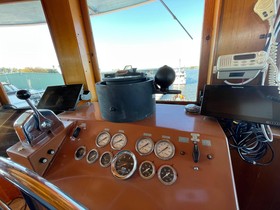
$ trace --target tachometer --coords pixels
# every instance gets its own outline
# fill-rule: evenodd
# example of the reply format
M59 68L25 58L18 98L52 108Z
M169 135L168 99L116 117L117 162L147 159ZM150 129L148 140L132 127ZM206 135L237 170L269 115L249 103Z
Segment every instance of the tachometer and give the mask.
M174 183L176 181L177 177L177 173L175 169L171 166L167 165L164 165L160 167L158 171L158 177L161 182L166 185L170 185Z
M103 132L100 132L96 138L96 145L101 148L101 147L105 147L108 143L109 145L110 139L111 141L111 136L109 132L105 131L101 131Z
M115 150L120 150L126 145L127 141L127 140L126 136L122 133L117 133L114 135L113 136L111 140L111 148Z
M144 161L140 164L139 169L139 173L142 178L146 179L150 179L154 176L155 172L155 167L153 163L149 161Z
M139 139L136 143L135 148L137 152L141 155L148 155L152 153L154 148L154 143L151 138L146 137Z
M171 159L174 156L175 152L175 148L172 142L168 140L159 140L155 145L154 151L156 156L161 159L163 160L167 160Z
M105 152L101 155L101 156L99 160L100 165L103 167L107 167L111 164L112 158L113 156L111 152L107 151Z
M122 179L127 179L133 175L137 167L137 161L135 155L130 151L125 150L118 152L113 159L111 165L111 171L113 175L117 178Z

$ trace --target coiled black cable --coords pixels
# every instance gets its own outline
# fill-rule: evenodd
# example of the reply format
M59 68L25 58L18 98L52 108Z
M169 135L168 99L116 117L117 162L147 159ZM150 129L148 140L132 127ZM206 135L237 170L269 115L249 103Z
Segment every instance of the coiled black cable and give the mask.
M241 122L233 122L229 125L227 122L227 130L229 133L228 137L229 141L230 148L236 149L241 159L248 163L255 165L263 166L264 165L269 165L273 161L274 157L274 152L270 142L268 141L264 134L260 124L255 123Z

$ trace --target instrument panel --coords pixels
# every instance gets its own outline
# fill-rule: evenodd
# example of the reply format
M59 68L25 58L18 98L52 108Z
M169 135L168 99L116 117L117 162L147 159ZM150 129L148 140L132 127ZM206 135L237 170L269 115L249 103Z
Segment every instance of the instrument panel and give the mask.
M237 209L237 199L234 184L230 158L225 135L217 122L198 115L191 116L186 114L183 106L157 105L156 115L138 122L128 123L114 123L103 120L99 117L97 104L94 106L90 105L74 112L64 113L59 116L66 126L63 132L46 142L31 148L22 148L20 142L8 151L11 158L24 165L39 172L45 178L50 181L76 200L91 209L144 209L149 210L160 209L164 210L173 209ZM170 111L174 114L166 116ZM43 159L47 161L39 161Z

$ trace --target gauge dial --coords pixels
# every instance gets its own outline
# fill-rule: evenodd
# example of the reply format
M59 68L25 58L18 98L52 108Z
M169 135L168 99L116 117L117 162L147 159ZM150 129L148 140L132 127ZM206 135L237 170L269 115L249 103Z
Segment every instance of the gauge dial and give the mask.
M87 162L91 164L92 163L93 163L98 159L99 155L97 150L95 149L93 149L89 151L87 155Z
M75 151L75 155L74 156L76 160L81 160L86 154L86 147L85 146L81 146Z
M111 152L107 151L105 152L104 152L101 156L99 160L101 166L103 167L107 167L111 164L112 158L113 156Z
M153 163L149 161L144 161L140 164L139 168L139 172L141 177L145 179L150 179L154 176L155 172L155 167Z
M97 146L101 148L101 147L105 147L108 143L109 145L110 139L111 141L111 136L109 132L105 131L101 131L103 132L100 132L96 138L96 142L95 142Z
M125 150L118 152L115 156L112 161L111 168L112 173L116 178L123 179L127 179L132 176L135 171L137 167L137 161L135 156L132 152Z
M161 159L163 160L167 160L171 159L174 156L175 152L175 148L172 142L168 140L159 140L155 145L154 151L156 156Z
M141 155L148 155L152 153L154 148L154 143L151 138L144 137L144 138L139 139L136 143L135 148L137 152Z
M112 137L111 142L111 148L115 150L120 150L126 145L127 141L127 140L126 136L122 133L117 133Z
M158 171L158 177L161 182L166 185L170 185L174 183L175 182L177 178L177 174L176 170L172 167L168 165L164 165L160 167Z

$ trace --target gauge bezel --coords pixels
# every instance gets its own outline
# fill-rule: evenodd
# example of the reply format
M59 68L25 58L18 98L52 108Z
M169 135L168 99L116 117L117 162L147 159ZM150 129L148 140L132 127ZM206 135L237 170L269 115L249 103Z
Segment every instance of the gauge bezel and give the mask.
M114 177L116 177L116 178L124 180L129 178L133 175L137 168L137 161L136 157L133 152L126 150L121 150L123 151L119 151L114 157L111 163L111 171ZM119 157L123 155L124 154L126 154L131 156L133 160L134 164L132 169L128 174L124 175L119 174L116 169L116 163Z
M101 131L97 136L95 140L95 143L97 147L102 148L108 145L111 141L111 135L108 131ZM108 141L109 142L104 145L100 145L98 142L99 137L103 134L105 134L109 135L109 138L110 140Z
M118 150L118 151L125 147L126 145L128 140L127 139L126 135L123 133L119 132L115 134L114 134L111 139L110 144L112 149L114 150ZM114 146L114 140L117 136L121 135L122 135L125 140L125 143L121 146L123 147L117 148Z
M163 183L165 185L171 185L176 182L177 178L177 173L176 171L172 166L168 165L162 165L159 169L157 175L158 173L158 178L162 184ZM162 179L160 175L161 171L164 167L167 167L171 169L174 175L173 180L170 182L166 182L163 180Z
M99 159L99 162L100 166L105 168L109 166L110 166L111 163L113 158L113 154L111 152L107 151L106 151L103 153L102 154ZM110 158L110 161L106 164L104 165L101 161L102 157L106 154L109 154Z
M142 156L145 156L150 154L154 151L154 147L155 145L153 140L149 137L143 137L139 139L138 139L135 145L135 148L138 153ZM142 153L138 147L138 144L143 140L145 139L149 140L152 144L152 148L151 151L150 151L147 153Z
M138 171L139 169L139 172L140 176L144 179L148 179L146 180L153 178L156 172L155 167L155 165L150 161L146 161L148 160L144 161L140 164ZM152 173L151 175L147 177L142 174L141 169L141 168L144 163L149 163L152 167L153 172Z
M91 149L87 154L87 155L86 159L89 164L91 164L97 161L95 160L98 160L99 156L98 150L96 149ZM97 155L94 160L89 160L89 154L94 151L95 151Z
M84 156L85 158L85 156L87 152L86 151L86 147L85 146L81 146L77 148L74 154L75 161L76 160L81 160ZM77 153L79 149L80 150L81 149L83 149L83 154L79 157L77 157Z
M162 139L157 142L156 143L154 147L154 152L157 157L162 160L169 160L174 157L175 153L175 147L173 143L169 140L165 139ZM160 143L163 143L161 142L166 142L171 146L172 152L170 156L166 157L159 156L161 155L159 154L158 153L157 148Z

